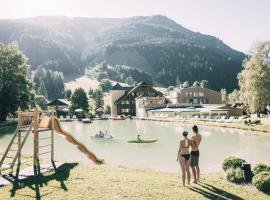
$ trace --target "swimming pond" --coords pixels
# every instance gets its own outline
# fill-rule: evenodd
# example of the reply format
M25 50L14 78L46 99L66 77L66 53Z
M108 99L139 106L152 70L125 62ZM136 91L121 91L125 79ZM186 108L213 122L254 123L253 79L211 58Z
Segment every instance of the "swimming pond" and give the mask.
M191 137L191 129L192 125L188 124L183 124L175 122L162 122L134 120L113 121L109 120L100 120L90 124L86 124L77 121L69 122L61 122L63 129L72 134L81 142L82 142L93 152L100 158L104 159L110 165L118 165L137 168L149 168L164 171L179 171L179 165L176 161L177 152L179 141L182 137L182 132L186 129ZM221 162L228 156L234 155L245 159L252 164L260 162L270 163L270 134L261 134L254 132L227 128L199 126L199 130L203 137L203 140L200 149L201 154L200 161L202 172L221 172ZM85 155L78 151L76 147L67 141L59 135L55 136L55 159L70 162L74 162L78 161L88 163L90 162ZM115 137L111 140L94 139L90 137L100 130L107 131ZM0 151L4 151L10 140L13 134L5 134L0 136ZM154 143L139 144L127 142L136 138L139 133L142 139L159 139ZM24 154L32 155L33 147L31 134L23 150ZM41 135L47 135L44 131Z

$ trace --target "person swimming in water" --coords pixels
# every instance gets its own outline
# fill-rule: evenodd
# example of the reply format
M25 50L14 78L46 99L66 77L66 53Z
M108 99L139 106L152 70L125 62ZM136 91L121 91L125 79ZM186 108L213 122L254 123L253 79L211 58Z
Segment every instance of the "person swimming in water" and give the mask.
M184 139L180 141L179 147L178 150L177 158L177 162L179 161L180 166L182 171L182 178L183 186L185 186L186 175L187 177L187 181L189 185L190 183L190 154L189 149L192 143L192 140L188 139L188 132L186 131L184 131L183 134Z
M100 133L95 134L95 137L98 138L104 138L104 133L101 131L98 132Z

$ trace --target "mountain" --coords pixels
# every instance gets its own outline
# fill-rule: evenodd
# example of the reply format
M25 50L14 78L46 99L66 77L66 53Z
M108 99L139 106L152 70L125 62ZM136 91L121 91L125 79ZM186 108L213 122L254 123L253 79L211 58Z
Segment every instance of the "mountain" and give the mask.
M165 86L174 85L179 82L187 81L192 82L196 80L208 80L211 88L217 90L224 88L231 90L237 87L237 80L236 76L242 67L242 62L245 56L243 53L234 50L217 38L199 33L191 31L178 24L164 16L158 15L152 16L124 18L76 18L58 17L41 17L12 20L6 19L0 21L0 42L9 43L7 42L17 41L20 47L29 58L29 61L33 69L40 65L42 65L48 69L53 69L61 71L65 74L70 74L83 73L86 66L94 66L98 63L105 62L111 65L126 65L137 68L151 75L155 83Z

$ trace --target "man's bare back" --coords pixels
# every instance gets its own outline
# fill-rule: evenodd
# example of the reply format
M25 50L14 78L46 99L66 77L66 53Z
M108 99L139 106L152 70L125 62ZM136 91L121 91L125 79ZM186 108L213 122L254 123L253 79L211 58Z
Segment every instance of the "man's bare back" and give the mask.
M200 149L199 148L199 146L201 142L202 138L200 134L198 133L194 133L191 138L193 142L193 143L192 147L191 145L192 151Z

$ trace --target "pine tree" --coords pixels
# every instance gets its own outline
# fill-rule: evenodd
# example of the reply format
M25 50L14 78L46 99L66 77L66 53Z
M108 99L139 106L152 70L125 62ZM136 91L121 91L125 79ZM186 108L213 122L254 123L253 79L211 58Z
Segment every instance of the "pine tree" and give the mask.
M41 95L42 95L47 98L47 91L45 86L44 81L41 81L40 86L38 90L38 94Z
M94 97L93 97L95 101L96 110L99 109L103 109L104 104L103 93L101 89L97 89L95 92L94 96L93 94Z

